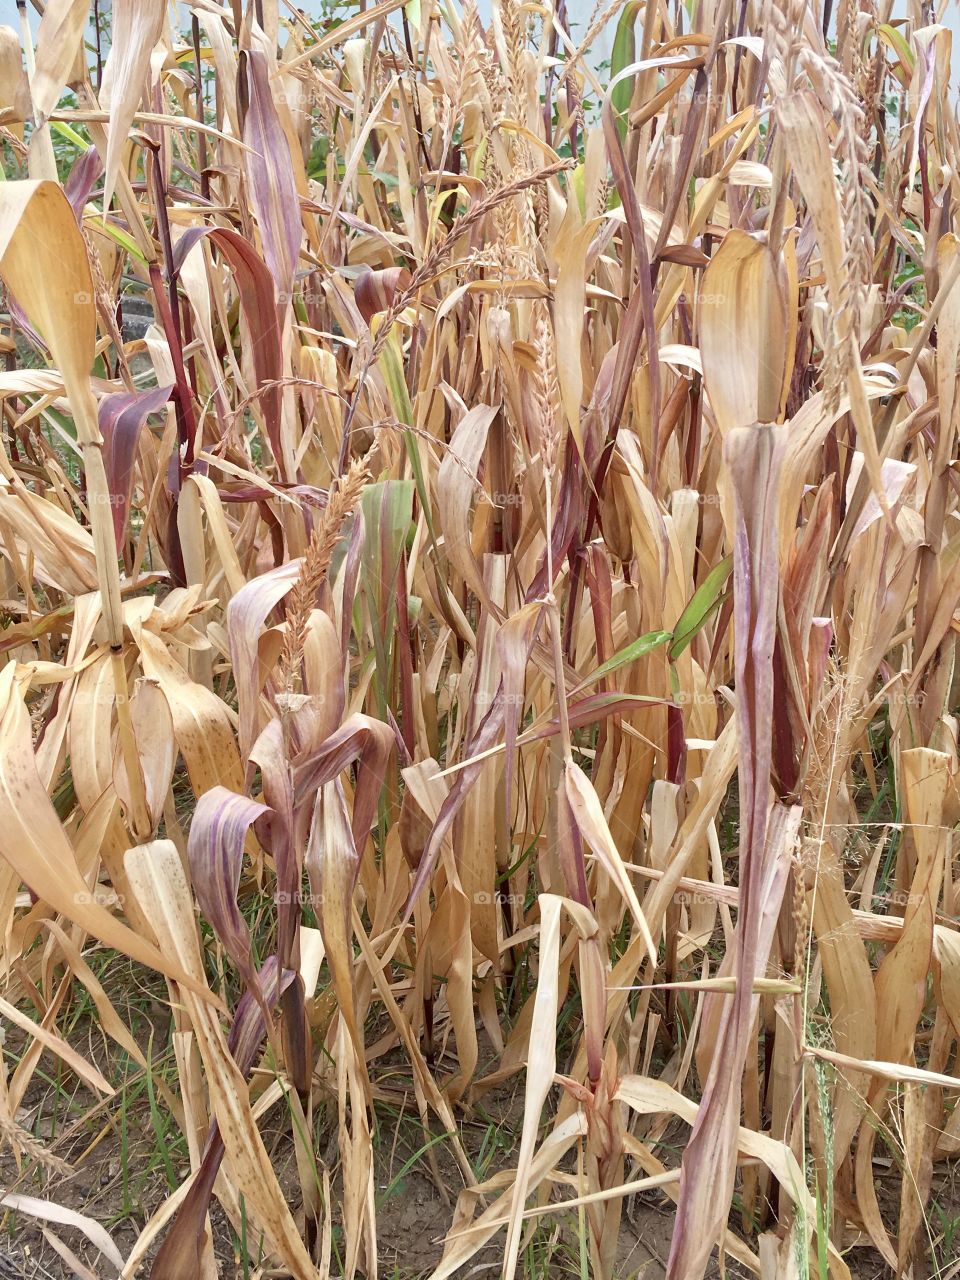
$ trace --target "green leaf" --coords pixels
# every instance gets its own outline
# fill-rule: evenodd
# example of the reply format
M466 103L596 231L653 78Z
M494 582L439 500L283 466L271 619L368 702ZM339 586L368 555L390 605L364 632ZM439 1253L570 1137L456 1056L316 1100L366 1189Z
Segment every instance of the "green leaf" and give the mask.
M915 56L904 37L898 29L890 24L880 24L879 31L880 37L887 43L896 54L907 71L912 72L915 65Z
M674 633L669 631L654 631L642 635L619 651L584 679L573 692L578 692L623 666L636 660L673 638Z
M641 7L639 0L628 0L617 26L613 44L611 60L611 80L636 60L636 49L635 26L637 16ZM614 87L611 96L611 103L616 116L617 128L622 140L625 136L627 124L626 115L632 97L635 77L629 76Z
M97 230L110 237L124 250L146 267L148 262L136 242L130 234L110 219L105 219L97 222Z
M66 121L51 120L49 123L51 130L77 147L79 151L84 152L90 148L91 143L85 139L72 127Z
M732 555L727 555L709 573L684 610L674 629L674 638L669 651L671 662L680 656L723 600L723 588L732 568Z
M404 444L413 474L421 510L425 519L433 553L439 559L439 546L417 438L412 428L414 419L413 410L407 387L403 364L403 351L398 330L394 326L385 344L379 359L379 365L384 377L392 408L403 429ZM438 574L438 584L446 603L447 591L445 580Z
M585 165L582 163L569 173L569 185L576 197L581 219L585 218L586 212L585 169Z
M361 554L364 572L362 589L366 599L376 658L377 688L381 714L385 714L389 701L396 608L396 592L403 552L412 522L415 484L412 480L388 480L365 487L361 497L365 534Z

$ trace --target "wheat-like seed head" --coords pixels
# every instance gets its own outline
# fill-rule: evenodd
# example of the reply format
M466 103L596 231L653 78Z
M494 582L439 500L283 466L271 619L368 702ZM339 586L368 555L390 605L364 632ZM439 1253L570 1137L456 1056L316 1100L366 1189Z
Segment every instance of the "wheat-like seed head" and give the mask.
M62 1177L67 1177L73 1174L74 1170L68 1162L52 1153L25 1128L0 1109L0 1137L15 1151L19 1150L24 1155L44 1168L50 1173Z
M323 514L313 531L304 556L299 577L290 594L286 612L287 619L282 658L282 668L285 690L288 694L294 692L302 659L308 621L328 570L343 522L355 508L369 476L364 459L354 459L345 475L333 482Z
M848 341L836 340L825 354L823 380L828 403L837 404L853 352L850 344L859 340L860 318L867 303L873 268L872 205L869 193L869 155L867 143L868 126L856 88L835 58L823 51L804 46L797 53L797 71L806 75L823 108L833 119L836 130L831 140L831 151L839 183L839 196L844 255L842 295L831 300L834 319L843 318Z
M537 309L535 340L537 359L533 382L538 414L538 440L544 471L551 475L556 467L559 450L560 431L559 396L559 383L556 366L556 352L545 304L540 304Z

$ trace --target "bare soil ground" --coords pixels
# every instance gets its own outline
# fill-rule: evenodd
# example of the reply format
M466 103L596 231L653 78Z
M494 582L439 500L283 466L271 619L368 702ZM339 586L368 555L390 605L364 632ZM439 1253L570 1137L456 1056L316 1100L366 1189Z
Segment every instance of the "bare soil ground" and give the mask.
M79 1026L73 1042L118 1085L118 1098L96 1108L89 1093L47 1060L43 1064L45 1078L32 1084L17 1119L43 1146L70 1165L70 1172L49 1172L27 1163L19 1174L9 1149L0 1156L0 1195L12 1191L52 1200L105 1226L123 1256L128 1255L146 1221L190 1170L185 1148L171 1119L141 1091L117 1078L116 1052L105 1049L94 1025ZM436 1266L463 1179L442 1140L432 1148L436 1173L422 1150L425 1139L415 1111L402 1114L387 1102L378 1114L377 1227L380 1275L391 1280L420 1280ZM0 1280L73 1277L79 1273L57 1252L56 1242L64 1243L98 1280L112 1280L114 1270L76 1227L39 1222L23 1213L0 1215ZM485 1095L476 1112L461 1125L461 1138L469 1156L486 1175L515 1166L522 1113L522 1077L511 1086ZM627 1280L657 1280L664 1275L672 1229L672 1206L658 1193L638 1198L624 1214L618 1248L619 1274ZM519 1272L523 1277L581 1275L576 1214L552 1215L525 1247ZM226 1217L214 1202L212 1221L217 1260L222 1280L243 1280L258 1275L255 1258L245 1258ZM298 1194L293 1149L278 1113L275 1128L267 1123L263 1133L274 1164L294 1203ZM464 1271L474 1276L498 1274L504 1241L499 1234ZM165 1060L155 1048L167 1030L164 1019L155 1017L137 1035L145 1051L151 1042L159 1076ZM15 1033L8 1036L5 1049L13 1060L23 1048ZM336 1132L332 1125L326 1154L336 1160ZM728 1265L727 1276L738 1277L739 1270Z
M49 1200L85 1215L104 1226L125 1258L152 1214L190 1172L186 1143L163 1101L164 1086L177 1087L163 982L125 959L103 954L104 981L112 998L135 1029L137 1041L151 1065L150 1077L102 1035L92 1012L79 1001L70 1042L113 1083L117 1096L100 1103L49 1055L44 1055L16 1119L41 1147L69 1167L51 1169L32 1159L18 1169L8 1146L0 1155L0 1197L12 1191ZM464 1179L444 1140L422 1132L404 1057L397 1052L378 1060L371 1072L376 1096L377 1228L380 1276L390 1280L422 1280L436 1267ZM116 1273L78 1229L0 1210L0 1280L83 1277L112 1280ZM523 1113L523 1075L483 1095L460 1115L460 1139L480 1179L515 1167ZM673 1204L656 1190L627 1201L621 1221L617 1275L624 1280L660 1280L665 1276L673 1225ZM576 1213L547 1215L525 1241L518 1272L525 1280L582 1275ZM928 1256L915 1268L913 1280L941 1275L954 1253L954 1232L960 1242L960 1206L955 1167L935 1168ZM245 1252L216 1201L211 1216L218 1267L222 1280L247 1280L286 1273L258 1270L258 1258ZM279 1105L262 1126L265 1143L295 1210L299 1202L299 1187L288 1121ZM332 1171L335 1205L338 1199L336 1114L317 1108L315 1146ZM876 1280L891 1273L874 1249L856 1246L845 1257L855 1280ZM883 1221L895 1225L899 1213L900 1177L893 1165L877 1177ZM497 1276L502 1262L502 1233L464 1269L464 1276ZM687 1130L679 1121L666 1135L660 1155L669 1163L679 1159ZM23 1034L9 1028L2 1048L11 1071L26 1046ZM728 1259L723 1270L715 1259L707 1276L749 1275ZM335 1213L332 1272L335 1277L342 1234ZM64 1244L88 1271L77 1270L63 1254ZM732 1213L729 1227L742 1235L739 1213Z

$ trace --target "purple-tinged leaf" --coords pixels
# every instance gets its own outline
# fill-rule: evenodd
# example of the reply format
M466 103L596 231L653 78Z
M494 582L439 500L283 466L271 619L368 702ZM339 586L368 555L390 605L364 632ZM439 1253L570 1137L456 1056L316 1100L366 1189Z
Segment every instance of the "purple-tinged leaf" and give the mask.
M178 1280L204 1274L203 1257L206 1218L213 1190L224 1156L224 1146L216 1118L210 1127L201 1164L158 1253L150 1274L152 1280ZM228 1047L242 1075L249 1076L265 1034L264 1007L271 1010L296 977L292 971L284 969L278 985L278 966L275 957L269 957L259 971L258 982L263 995L263 1007L248 990L240 999L229 1034Z
M693 1280L702 1276L714 1245L721 1238L733 1193L743 1072L755 1002L753 979L764 970L786 880L791 851L790 826L795 834L799 814L775 805L768 828L774 706L773 659L779 596L778 507L786 428L758 426L731 429L723 447L734 493L734 608L737 742L740 813L740 898L736 942L736 992L724 1006L714 1054L691 1137L684 1152L675 1227L668 1264L668 1280Z
M368 327L374 316L387 310L395 300L398 293L403 291L410 284L411 274L406 268L392 267L376 271L368 269L361 272L356 281L354 288L354 294L357 307Z
M357 849L361 850L372 825L390 754L396 743L395 733L384 723L364 715L354 714L305 761L298 762L293 773L297 808L352 763L357 761L357 773L353 809L352 830Z
M279 967L275 957L269 955L257 973L258 985L263 997L262 1005L250 991L245 992L238 1002L228 1039L228 1047L244 1077L248 1077L253 1067L266 1031L263 1012L264 1004L268 1010L272 1010L297 976L293 971ZM278 986L278 972L281 979Z
M246 108L243 124L243 141L249 149L244 154L248 191L260 231L265 261L275 282L280 305L290 303L302 234L300 208L290 149L274 103L266 55L257 49L240 52L240 71L246 94Z
M83 210L90 197L95 182L103 171L102 161L96 148L91 146L79 156L72 167L64 185L64 191L79 221L82 216Z
M223 227L195 227L187 230L177 243L174 256L174 272L178 271L186 255L206 236L226 258L233 272L245 321L250 333L250 349L269 442L275 458L281 457L280 433L282 358L282 341L277 309L273 276L263 260L248 241L236 232Z
M257 979L252 959L249 929L240 912L237 897L245 843L249 827L267 811L267 806L218 785L203 793L198 802L189 833L188 854L191 877L199 905L240 974L248 990L259 993Z
M98 413L99 426L104 439L104 460L109 488L117 547L121 552L133 487L134 469L141 429L148 415L159 412L169 400L173 384L139 393L124 392L108 395L99 404Z
M296 583L301 569L301 561L296 559L252 580L231 598L226 613L226 625L239 705L239 742L242 759L246 760L259 731L260 674L259 643L262 630L270 613Z
M300 884L301 872L294 832L294 793L285 748L282 723L275 717L267 723L250 752L250 762L260 768L264 798L269 809L257 822L257 836L272 855L275 860L277 884L278 952L282 964L289 963L295 932L295 923L299 915L298 889Z
M637 264L637 285L621 326L607 418L607 439L612 440L616 435L629 389L633 380L642 336L646 333L653 432L651 467L651 487L655 493L659 462L660 378L651 271L643 218L633 176L629 171L613 113L609 91L602 108L603 129L615 184L621 198Z

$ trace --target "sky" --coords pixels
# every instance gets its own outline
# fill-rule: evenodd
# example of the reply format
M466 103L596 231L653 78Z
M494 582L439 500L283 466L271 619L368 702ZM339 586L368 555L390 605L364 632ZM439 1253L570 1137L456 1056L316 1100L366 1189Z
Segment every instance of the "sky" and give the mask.
M567 10L573 25L573 33L575 38L578 31L583 32L594 9L594 0L567 0ZM595 62L609 57L616 20L611 20L598 42L593 54ZM17 11L16 0L0 0L0 25L9 25L19 31L19 19ZM315 0L296 0L297 6L308 12L319 12L322 6ZM489 21L491 5L491 0L476 0L481 18L485 22ZM27 8L31 15L31 25L34 31L39 20L31 2L27 0ZM462 10L462 0L457 1Z
M960 82L960 0L947 0L943 21L953 33L952 63L953 67L953 86L955 93ZM573 30L574 39L583 32L594 10L594 0L567 0L567 11ZM611 18L592 51L591 60L594 66L609 58L616 21ZM19 20L15 0L0 0L0 25L9 25L19 31ZM296 0L297 5L308 11L319 11L321 6L318 0ZM489 20L491 0L477 0L481 18L485 21ZM894 16L907 13L906 0L894 0L893 9ZM30 14L32 27L35 32L38 19L32 3L28 0L27 7ZM935 7L939 9L944 0L935 0ZM835 14L838 6L834 0L833 9ZM462 7L463 0L455 0Z

